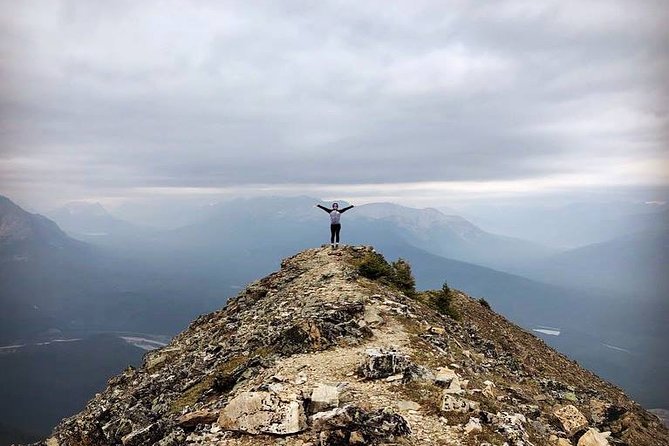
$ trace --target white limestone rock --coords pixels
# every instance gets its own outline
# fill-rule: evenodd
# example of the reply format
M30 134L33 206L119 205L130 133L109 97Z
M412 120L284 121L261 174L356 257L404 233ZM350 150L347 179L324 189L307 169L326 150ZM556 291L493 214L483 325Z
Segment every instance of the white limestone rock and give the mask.
M573 405L566 405L555 411L554 414L560 422L566 434L570 437L574 435L574 434L588 426L588 421L584 415Z
M466 413L472 410L476 410L479 406L478 402L472 401L462 398L457 397L452 394L448 393L446 389L442 395L442 399L441 410L445 412L453 412Z
M302 402L294 395L279 395L269 392L242 392L231 400L221 412L217 423L224 429L252 434L258 434L263 433L281 435L297 433L307 428Z
M472 417L465 426L464 428L466 433L468 434L481 432L482 430L481 420L478 418Z
M608 437L610 436L610 432L601 432L594 428L590 428L578 441L577 446L609 446Z
M455 379L459 380L459 376L457 375L455 371L447 367L440 367L437 371L435 378L435 383L443 387L448 387L451 383Z
M311 404L310 408L312 413L316 413L338 407L340 391L337 386L319 383L312 391L311 396Z

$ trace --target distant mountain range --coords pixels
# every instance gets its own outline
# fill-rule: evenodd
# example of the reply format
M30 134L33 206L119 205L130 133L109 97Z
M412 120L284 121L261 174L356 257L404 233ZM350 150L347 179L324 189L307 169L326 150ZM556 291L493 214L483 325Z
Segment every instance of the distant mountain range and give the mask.
M592 295L613 294L618 301L630 293L655 296L666 295L666 281L661 271L666 270L668 253L666 240L668 232L657 223L640 226L645 231L606 242L561 252L519 239L489 233L458 215L447 215L435 209L416 209L389 203L374 203L355 207L343 216L342 241L349 243L371 243L390 251L398 247L419 252L470 264L458 270L468 271L467 280L457 279L459 287L478 295L482 283L496 283L502 277L526 280L523 276L563 288L590 290ZM152 264L161 263L160 268L208 277L225 276L231 284L240 285L258 274L264 274L276 268L278 259L294 251L328 241L327 215L312 205L320 200L311 197L269 197L238 199L210 206L199 214L197 221L173 230L151 230L129 224L112 216L98 204L71 204L51 214L74 235L84 233L106 233L88 242L109 246ZM605 216L624 212L606 207ZM629 208L626 214L639 215L638 208ZM579 213L592 215L579 206ZM436 285L423 275L430 287ZM515 294L522 296L529 293L523 291Z
M33 260L41 254L48 254L59 250L82 249L84 245L70 238L51 220L38 214L34 214L26 212L6 197L0 195L0 254L2 261L28 261Z
M435 209L416 209L389 203L375 203L361 206L351 216L353 221L362 218L391 223L397 228L397 235L410 244L441 256L473 263L503 270L511 270L526 266L555 253L555 250L520 239L489 233L459 215L447 215Z
M91 245L71 238L45 217L25 212L5 198L2 216L3 241L1 274L6 278L0 295L4 309L1 338L8 339L42 333L50 329L105 328L170 333L198 312L215 309L240 286L257 276L275 270L280 259L296 250L320 244L329 236L327 215L312 206L316 200L310 197L241 199L212 207L207 216L198 222L175 230L154 231L151 238L141 239L139 233L129 236L137 228L111 216L99 205L71 205L53 213L76 234L107 234L87 240ZM372 243L393 255L406 257L414 263L420 287L436 287L446 280L474 294L487 296L514 320L536 320L541 311L532 312L530 308L538 295L561 295L550 287L515 276L457 260L480 255L488 243L535 256L540 249L522 250L528 246L522 241L490 235L463 219L433 210L418 210L390 204L358 206L344 216L343 240L349 243ZM448 259L434 254L446 248L456 257ZM542 323L556 322L544 317ZM432 255L425 248L434 248Z
M576 248L592 244L601 243L636 232L666 228L669 215L669 204L661 201L641 202L620 201L610 202L577 202L564 205L551 205L551 203L525 203L521 201L515 204L481 206L477 205L465 206L462 212L470 219L488 230L524 239L563 250Z
M472 294L486 297L504 314L518 322L578 327L593 332L627 332L641 325L647 315L644 308L618 294L612 299L607 275L597 275L591 280L582 282L555 276L550 285L505 271L526 271L533 278L550 277L551 263L559 254L535 244L486 232L461 217L444 214L433 209L414 209L387 203L360 205L343 215L342 241L351 244L373 244L393 257L402 256L411 261L420 287L439 287L445 279ZM170 268L182 267L205 277L226 276L230 282L241 285L258 274L266 274L276 269L280 259L299 249L316 246L329 240L328 216L312 206L320 200L310 197L264 197L234 200L209 207L197 222L171 231L158 231L154 234L152 259L171 264ZM589 319L588 324L573 315L576 310ZM625 277L636 276L637 270L629 267ZM632 247L627 247L625 253L636 252ZM656 328L653 322L644 329ZM600 286L591 286L598 278ZM223 290L233 294L235 289Z
M54 327L59 329L106 328L172 334L198 314L218 308L245 283L277 269L281 259L297 251L329 241L328 215L312 206L320 201L311 197L270 198L236 199L208 207L194 222L176 229L148 230L149 237L140 236L147 229L127 224L101 211L99 206L83 206L76 212L54 212L68 227L108 235L87 239L87 244L69 238L43 217L31 216L51 229L37 246L62 246L55 257L46 254L39 263L4 262L0 272L7 280L0 296L7 327L3 323L4 337L39 333ZM602 374L626 386L636 382L622 371L637 365L638 377L650 373L647 381L653 383L659 370L669 372L666 356L656 355L669 332L650 300L638 300L636 294L609 291L613 279L595 269L606 259L623 258L637 249L634 237L625 239L630 244L600 251L597 247L581 248L582 252L561 253L518 239L488 233L467 220L431 209L415 209L384 203L357 206L343 216L342 242L348 244L373 244L391 259L402 256L411 262L419 288L438 288L446 280L450 285L487 300L498 311L527 328L553 327L564 334L547 340ZM608 273L617 275L616 280L643 283L649 263L661 269L663 256L648 256L639 269L629 268L634 256ZM575 255L562 263L571 268L571 273L559 273L560 257ZM639 353L640 357L625 356L604 344ZM109 228L109 224L136 232L132 236ZM579 278L576 274L587 270L580 262L591 266L589 277ZM659 253L666 252L666 244L656 243ZM7 272L21 264L21 274ZM513 272L524 270L531 278ZM636 392L648 399L650 393Z
M435 209L415 209L388 203L377 203L358 206L344 215L342 236L345 243L364 243L380 230L388 237L386 242L402 242L428 251L441 256L503 270L515 270L551 255L557 251L518 239L487 233L460 216L446 215ZM199 221L156 236L160 243L178 247L185 246L187 250L205 248L214 259L224 250L231 250L238 255L258 247L264 249L275 247L287 255L296 247L306 247L329 241L327 217L319 209L313 209L313 204L320 201L312 197L266 198L238 199L210 207L205 215Z
M210 295L198 278L186 277L139 260L120 255L121 249L114 252L69 237L52 221L40 215L28 213L5 197L0 197L0 309L0 343L7 343L22 339L49 336L70 330L117 330L146 331L156 333L172 333L181 328L194 316L224 303L224 296L214 303L203 302Z
M656 228L622 236L605 242L593 244L563 252L538 262L532 267L527 269L527 274L540 280L559 284L570 283L577 287L603 290L616 296L634 296L638 299L652 299L669 303L669 238L669 228L662 229Z
M90 248L83 243L70 238L52 221L40 215L28 213L5 197L0 196L0 281L3 285L0 289L0 340L5 341L13 338L49 329L54 325L53 318L55 314L49 306L62 306L71 297L71 293L54 296L53 292L55 287L62 288L71 279L78 267L78 260L87 257L90 253Z
M56 221L61 228L72 236L80 240L95 242L116 242L120 240L130 240L149 236L150 229L132 224L112 216L100 203L78 202L71 202L48 213L48 217Z

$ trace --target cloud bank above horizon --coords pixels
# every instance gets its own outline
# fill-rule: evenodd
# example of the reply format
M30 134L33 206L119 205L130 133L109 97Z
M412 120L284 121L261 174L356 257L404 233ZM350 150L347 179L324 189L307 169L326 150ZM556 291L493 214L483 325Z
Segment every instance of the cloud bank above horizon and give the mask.
M595 188L666 187L669 183L669 56L668 7L661 1L511 1L484 3L470 1L366 2L224 2L202 1L93 2L63 1L47 2L1 2L0 57L2 132L0 171L2 192L45 202L89 198L118 200L153 194L184 194L305 193L370 199L394 197L437 203L439 197L510 196Z

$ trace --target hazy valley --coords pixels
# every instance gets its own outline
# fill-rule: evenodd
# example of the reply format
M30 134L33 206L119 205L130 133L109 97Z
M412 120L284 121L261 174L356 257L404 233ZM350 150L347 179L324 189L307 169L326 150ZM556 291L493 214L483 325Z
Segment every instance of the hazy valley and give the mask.
M28 213L3 199L0 230L2 330L0 334L4 346L84 337L85 342L47 345L31 352L32 364L53 364L55 345L62 356L76 360L85 350L109 351L109 355L91 356L90 384L82 385L81 396L72 400L67 394L52 393L50 407L62 409L62 417L73 411L106 377L139 360L143 351L124 341L109 349L109 339L91 335L101 333L142 332L171 338L199 314L219 309L247 283L278 268L280 259L327 241L327 217L311 206L319 200L309 197L279 198L238 199L202 208L190 216L190 223L174 228L155 228L122 220L96 204L76 203L49 213L58 225L43 217ZM655 222L647 229L567 251L539 243L490 233L457 215L447 215L433 209L416 209L385 203L358 206L344 216L343 242L376 246L388 259L405 258L411 263L419 289L440 288L443 282L477 297L484 297L496 310L603 377L618 384L649 408L669 406L669 395L662 383L669 370L664 340L669 333L666 328L667 286L659 272L667 269L666 228ZM16 377L26 352L13 349L0 350L4 373ZM30 433L29 426L11 422L6 429ZM39 389L43 384L24 375L24 385ZM661 222L663 215L660 211L646 216ZM45 404L35 395L29 404ZM19 394L11 394L6 401L21 399Z

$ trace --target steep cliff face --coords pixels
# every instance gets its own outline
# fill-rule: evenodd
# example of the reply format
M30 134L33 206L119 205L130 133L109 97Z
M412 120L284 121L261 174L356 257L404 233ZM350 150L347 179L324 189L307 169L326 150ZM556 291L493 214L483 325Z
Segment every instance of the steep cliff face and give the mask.
M433 445L659 445L669 444L669 433L657 418L626 397L621 390L602 380L473 299L457 291L407 294L382 275L375 281L361 275L360 264L374 254L370 247L348 247L337 250L326 248L307 250L283 261L280 271L252 284L220 311L200 317L164 348L147 354L142 369L130 369L110 380L108 388L93 399L81 413L62 422L42 445L113 445L315 445L382 444Z

